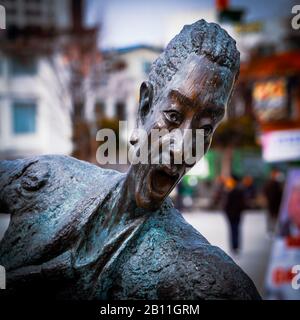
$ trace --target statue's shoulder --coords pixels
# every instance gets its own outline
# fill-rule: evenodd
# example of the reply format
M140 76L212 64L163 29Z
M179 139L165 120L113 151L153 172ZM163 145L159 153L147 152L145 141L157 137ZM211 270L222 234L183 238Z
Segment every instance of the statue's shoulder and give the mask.
M75 240L90 217L120 179L122 175L115 171L102 169L94 165L67 156L55 155L49 155L25 159L0 162L0 202L1 212L11 213L11 222L0 245L0 260L8 269L49 260L62 253L71 242Z
M22 159L12 160L0 160L0 187L5 187L8 183L12 183L16 180L22 178L23 186L33 190L38 190L46 181L50 181L60 178L62 182L70 182L69 178L79 179L83 177L82 183L87 184L93 181L93 185L97 184L97 180L94 178L101 178L107 176L114 176L118 175L118 172L113 170L103 169L97 166L87 162L79 160L69 156L59 155L43 155L45 156L40 156Z
M201 234L185 221L180 213L174 208L169 208L152 216L145 225L138 240L132 245L131 252L121 265L119 279L123 279L123 284L118 283L118 288L126 287L126 295L139 299L247 299L259 299L260 297L254 285L248 276L235 264L233 260L217 247L211 245ZM113 298L122 298L124 293L120 290L113 291Z
M37 157L7 161L0 161L0 203L10 214L19 216L26 212L41 212L49 209L53 210L54 206L66 209L75 202L83 202L86 198L96 197L100 199L105 197L122 175L116 171L103 169L95 165L68 156L58 155L47 155Z

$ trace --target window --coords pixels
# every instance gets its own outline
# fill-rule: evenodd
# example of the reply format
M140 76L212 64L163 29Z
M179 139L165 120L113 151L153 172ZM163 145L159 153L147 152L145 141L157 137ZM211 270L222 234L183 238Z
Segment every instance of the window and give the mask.
M28 133L34 133L36 130L36 116L37 110L36 105L35 103L25 102L17 102L13 103L13 132L17 134Z
M11 59L10 67L11 65L11 72L12 74L17 76L22 75L35 75L37 72L37 60L33 57L15 57Z

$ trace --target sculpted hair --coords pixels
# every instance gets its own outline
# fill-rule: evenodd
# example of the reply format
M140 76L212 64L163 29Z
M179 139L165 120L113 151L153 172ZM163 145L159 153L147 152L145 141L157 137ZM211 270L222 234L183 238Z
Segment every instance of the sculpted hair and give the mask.
M181 65L188 57L192 53L199 55L204 55L212 61L231 70L236 77L238 75L240 63L240 54L236 47L236 43L234 39L228 35L228 33L217 24L213 23L208 23L202 19L192 24L184 26L180 33L171 40L162 54L152 64L149 76L149 80L152 84L154 89L154 98L156 101L158 90L165 86L167 82L171 80L172 76L177 72Z

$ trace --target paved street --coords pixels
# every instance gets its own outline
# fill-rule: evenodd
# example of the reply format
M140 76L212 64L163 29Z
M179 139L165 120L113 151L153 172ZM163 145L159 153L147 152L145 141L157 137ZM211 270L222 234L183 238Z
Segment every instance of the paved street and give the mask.
M204 212L196 211L192 212L184 213L184 218L206 237L210 243L219 247L231 256L236 262L250 277L256 285L259 291L263 296L264 284L264 278L270 253L271 241L266 235L266 221L264 211L246 211L243 217L242 226L242 249L238 257L232 256L229 249L227 223L224 216L221 212Z

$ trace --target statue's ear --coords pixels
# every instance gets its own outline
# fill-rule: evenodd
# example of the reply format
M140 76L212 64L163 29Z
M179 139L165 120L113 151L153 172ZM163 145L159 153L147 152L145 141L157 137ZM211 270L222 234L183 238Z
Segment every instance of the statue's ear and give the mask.
M146 81L141 84L140 90L139 109L139 110L138 114L139 120L138 122L142 122L140 123L143 124L147 115L149 112L152 106L153 94L153 87L151 83L147 81Z

